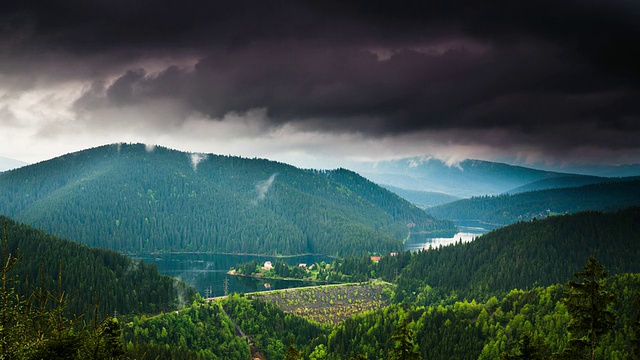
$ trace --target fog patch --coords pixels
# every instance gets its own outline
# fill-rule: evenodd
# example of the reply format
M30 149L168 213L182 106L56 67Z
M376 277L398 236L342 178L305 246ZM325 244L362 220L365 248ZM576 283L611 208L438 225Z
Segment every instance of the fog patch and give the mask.
M145 148L146 152L151 153L155 151L155 149L156 145L146 144L145 143Z
M257 197L254 201L254 205L255 204L264 200L269 190L272 186L274 182L277 175L277 173L274 173L266 180L261 181L256 184L256 186Z
M187 296L185 293L185 289L184 282L178 278L174 277L173 280L173 287L176 292L177 298L178 307L181 308L187 305Z
M193 153L191 154L190 155L190 159L192 167L195 173L195 171L197 171L198 164L203 161L208 159L208 155L206 154L197 153Z
M465 160L465 158L457 157L453 157L448 159L443 163L447 166L451 168L455 168L461 171L465 171L464 170L461 165L460 166L461 161Z
M423 156L416 158L412 158L408 160L408 164L409 168L416 168L423 164L427 163L434 157L430 156Z

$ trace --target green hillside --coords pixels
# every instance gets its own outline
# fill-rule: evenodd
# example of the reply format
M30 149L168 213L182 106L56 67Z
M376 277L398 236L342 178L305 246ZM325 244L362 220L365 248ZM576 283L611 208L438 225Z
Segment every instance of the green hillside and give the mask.
M0 174L0 212L48 232L86 244L126 252L189 251L285 254L318 253L335 255L398 251L408 234L407 224L416 224L412 231L452 230L454 225L446 221L438 221L394 194L347 170L324 171L302 170L285 164L264 160L212 155L190 154L159 147L151 149L142 144L130 145L118 144L94 148Z
M570 215L550 217L544 220L518 223L495 230L478 238L472 242L443 247L413 254L402 270L398 282L398 297L417 299L425 303L442 299L453 294L458 298L485 300L488 296L504 294L512 289L523 289L560 283L571 277L573 271L580 268L591 254L607 266L611 274L632 273L640 272L640 219L640 208L634 207L612 213L586 212ZM383 259L378 266L392 269L394 262L404 260L400 257Z
M571 334L567 330L571 317L561 301L565 288L562 284L526 290L514 290L502 297L494 297L483 302L469 301L460 301L448 306L421 307L405 304L393 305L377 311L364 313L334 327L322 345L318 345L315 349L323 349L327 354L323 359L355 359L360 355L367 359L385 359L393 344L389 339L404 321L413 334L412 339L422 359L444 360L453 359L467 360L512 359L564 359L558 356L567 346ZM637 303L640 292L640 274L626 274L609 277L604 283L604 288L618 298L611 310L619 317L608 335L598 338L595 359L636 359L640 351L638 340L640 336L640 308ZM516 357L523 347L524 337L529 337L531 341L529 350L537 355ZM571 359L589 359L588 354Z
M102 314L135 314L174 310L191 301L195 294L194 289L175 279L159 274L155 265L142 263L110 250L90 248L68 240L60 239L28 226L17 223L5 217L0 216L0 227L6 224L7 252L19 255L19 260L9 274L18 282L20 289L24 294L41 286L55 293L58 288L58 276L61 265L62 290L74 298L67 309L72 313L84 314L87 309L93 309L96 294L99 301L99 308Z
M516 222L542 218L556 214L572 213L589 210L610 211L629 206L635 206L640 205L640 180L633 178L627 181L621 179L616 182L609 182L570 188L564 188L533 191L511 195L485 196L461 200L427 209L429 213L438 218L461 220L477 220L489 223L503 225L511 224Z

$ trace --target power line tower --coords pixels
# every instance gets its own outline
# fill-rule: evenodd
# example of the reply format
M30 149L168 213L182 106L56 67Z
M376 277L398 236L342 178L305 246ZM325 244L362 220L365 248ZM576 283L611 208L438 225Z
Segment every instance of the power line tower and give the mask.
M224 292L224 296L228 296L228 278L225 278L224 281L224 286L223 284Z

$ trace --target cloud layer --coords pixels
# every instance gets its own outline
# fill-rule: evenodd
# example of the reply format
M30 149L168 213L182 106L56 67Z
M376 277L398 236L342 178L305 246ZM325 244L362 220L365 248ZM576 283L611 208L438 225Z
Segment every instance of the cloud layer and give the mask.
M193 151L232 153L242 147L240 155L312 158L316 156L389 157L430 154L442 158L480 157L491 159L510 157L534 161L627 163L640 162L640 56L634 50L640 38L640 5L631 0L554 2L459 1L439 2L410 1L392 5L360 1L293 2L143 1L26 1L0 5L0 110L0 126L30 142L68 138L80 134L77 145L101 141L169 141L169 145Z

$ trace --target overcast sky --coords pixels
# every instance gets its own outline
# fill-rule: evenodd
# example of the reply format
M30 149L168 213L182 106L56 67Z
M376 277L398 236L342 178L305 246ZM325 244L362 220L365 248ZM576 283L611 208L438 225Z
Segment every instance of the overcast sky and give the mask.
M523 164L624 164L640 162L640 4L637 0L519 1L389 1L385 6L371 1L324 1L92 0L22 0L0 5L0 156L33 162L89 147L116 142L143 142L188 151L270 158L304 167L335 167L347 160L378 160L427 154L453 163L466 158L505 161Z

